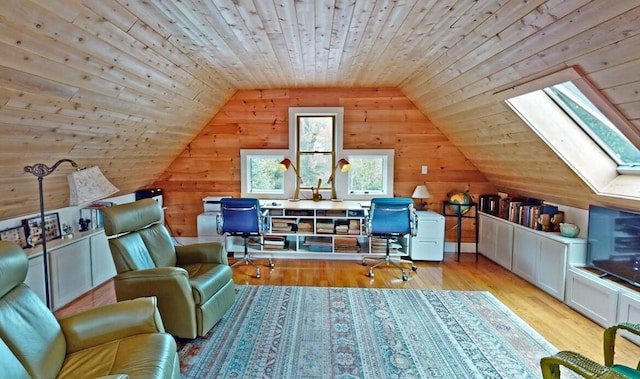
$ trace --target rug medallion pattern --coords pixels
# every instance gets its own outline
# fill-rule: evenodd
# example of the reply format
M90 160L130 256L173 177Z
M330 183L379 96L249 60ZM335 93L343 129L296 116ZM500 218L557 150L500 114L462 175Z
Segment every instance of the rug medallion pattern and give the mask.
M259 286L239 286L236 303L206 337L190 341L178 341L183 378L448 378L540 378L538 359L557 350L488 292L480 291L457 291Z

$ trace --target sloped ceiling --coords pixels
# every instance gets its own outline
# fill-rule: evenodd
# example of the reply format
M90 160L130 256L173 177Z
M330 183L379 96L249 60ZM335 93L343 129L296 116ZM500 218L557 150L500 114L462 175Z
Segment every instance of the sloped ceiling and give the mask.
M400 88L498 188L582 207L595 200L591 192L502 102L496 92L569 66L576 66L638 127L640 114L639 1L496 0L384 0L316 1L210 0L3 0L0 4L0 159L2 167L0 219L37 211L37 187L35 177L23 173L23 166L40 162L50 164L61 158L72 158L82 166L98 165L125 194L152 184L236 90L319 87L393 87ZM72 168L64 166L45 180L47 209L67 206L66 174Z

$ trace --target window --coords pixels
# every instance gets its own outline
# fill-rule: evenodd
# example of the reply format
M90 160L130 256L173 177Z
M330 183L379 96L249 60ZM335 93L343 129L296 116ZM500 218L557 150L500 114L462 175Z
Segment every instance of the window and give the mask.
M285 151L269 150L241 150L241 160L242 164L241 171L241 188L242 196L257 196L263 198L282 198L285 193L285 173L278 169L278 163L284 159Z
M345 151L348 160L352 165L347 177L347 198L356 198L360 199L381 196L393 196L393 174L394 150L390 149L382 149L378 150L351 150Z
M320 186L323 199L332 198L332 185L328 182L340 159L346 158L351 164L351 169L347 172L336 172L334 182L337 198L363 200L375 197L393 197L393 185L394 149L342 150L344 109L340 107L290 107L289 112L289 150L241 150L241 196L273 199L294 198L297 172L301 179L299 195L300 199L312 199L311 189ZM286 172L279 171L277 164L286 158L291 160L295 168Z
M296 117L297 141L297 159L300 176L302 177L301 189L310 189L314 187L322 189L331 189L328 179L331 175L335 160L335 145L336 115L299 115Z
M570 68L532 82L498 93L523 121L529 125L541 138L596 194L614 197L640 199L640 152L637 148L640 144L640 134L603 96L574 69Z
M545 88L544 91L554 102L582 128L619 166L628 166L632 167L640 165L640 151L631 142L580 90L576 85L569 81Z

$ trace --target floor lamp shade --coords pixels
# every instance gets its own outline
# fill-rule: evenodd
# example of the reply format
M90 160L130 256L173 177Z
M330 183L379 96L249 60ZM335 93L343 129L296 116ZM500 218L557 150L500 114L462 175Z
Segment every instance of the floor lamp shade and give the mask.
M98 166L95 166L84 169L75 171L68 175L70 198L70 206L75 206L85 204L102 199L114 194L119 191L102 173Z
M74 206L89 203L109 196L119 191L116 187L111 184L101 172L97 166L86 169L80 169L76 162L70 159L61 159L50 167L42 163L38 163L31 166L24 166L24 172L33 174L38 180L40 219L41 225L45 225L45 211L43 189L43 179L52 173L63 163L70 163L76 170L68 176L70 195L70 205ZM42 237L42 250L43 274L45 285L45 304L51 308L48 259L47 246L47 239Z

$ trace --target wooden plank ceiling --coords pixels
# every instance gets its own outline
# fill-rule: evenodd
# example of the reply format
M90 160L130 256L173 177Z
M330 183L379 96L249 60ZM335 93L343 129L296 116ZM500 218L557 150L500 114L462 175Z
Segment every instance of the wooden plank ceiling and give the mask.
M574 64L638 127L640 123L640 38L640 1L528 0L359 0L339 1L317 0L3 0L0 4L0 171L0 220L37 211L35 178L23 172L23 166L40 162L53 164L59 158L72 158L82 166L99 165L124 194L151 185L237 90L334 87L349 88L383 87L400 88L497 188L582 207L595 200L588 188L492 93ZM45 180L47 209L66 206L65 167Z

